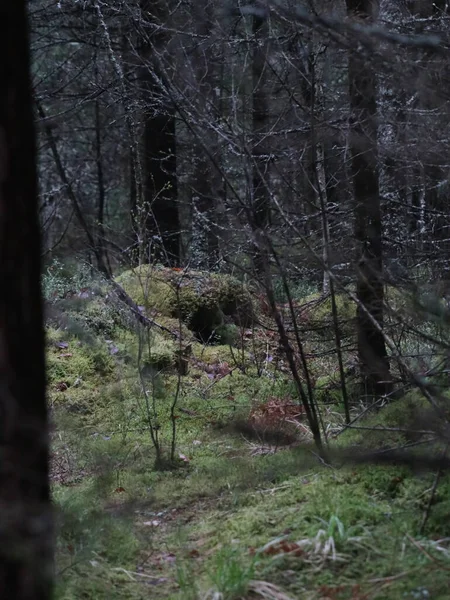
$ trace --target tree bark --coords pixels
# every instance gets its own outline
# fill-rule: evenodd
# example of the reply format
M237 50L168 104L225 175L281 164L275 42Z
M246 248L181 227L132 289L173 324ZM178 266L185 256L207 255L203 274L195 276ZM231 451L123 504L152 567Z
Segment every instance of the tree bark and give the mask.
M106 199L106 192L103 162L103 152L102 129L101 109L99 100L97 97L94 104L95 138L95 156L97 171L97 185L98 197L96 227L96 255L101 256L101 264L99 264L99 269L103 264L111 274L111 267L109 262L109 258L105 242L106 238L105 233L105 223L104 223ZM96 86L98 84L98 56L94 56L94 73Z
M49 485L49 473L43 317L40 287L40 264L41 248L38 215L38 196L36 176L36 153L30 82L28 31L25 0L3 3L0 9L0 80L2 84L0 97L0 404L0 598L19 600L47 600L51 598L52 580L52 524Z
M376 76L372 66L359 51L355 50L349 56L349 87L351 118L350 123L350 145L352 157L351 169L353 182L354 200L355 235L357 247L357 297L359 302L357 312L358 354L364 383L368 396L379 396L388 392L392 386L385 342L382 330L383 322L384 286L382 276L383 261L382 256L382 223L379 188L379 169L377 145L376 100ZM362 19L366 22L374 21L376 0L347 0L347 11L351 19Z
M176 145L176 108L168 96L164 84L166 79L163 58L163 54L169 40L165 30L165 18L166 6L161 2L142 0L141 5L144 21L152 25L145 36L142 53L144 63L143 80L149 105L146 111L144 129L144 145L145 197L143 210L146 216L147 231L153 258L171 266L177 266L180 262L180 228L178 204Z
M269 172L269 155L267 138L268 134L269 109L267 94L267 67L269 36L268 15L261 16L253 15L253 24L254 47L252 61L252 83L253 87L252 98L252 188L251 209L252 227L256 232L265 231L270 223L270 200L268 176ZM267 258L265 252L260 246L256 237L254 252L254 263L255 269L258 274L264 273Z
M166 107L163 112L153 116L147 115L144 128L144 167L146 175L145 186L145 192L146 232L150 239L150 244L154 251L154 257L165 264L178 266L180 258L180 229L177 200L176 152L175 141L175 115Z
M192 219L191 234L191 263L196 268L212 270L219 265L219 248L218 205L223 182L208 152L218 161L219 154L216 133L218 109L218 102L214 92L218 86L218 66L215 60L212 38L214 27L214 14L212 6L198 3L193 8L194 27L199 39L192 51L193 70L195 102L198 107L198 121L193 149L194 170L190 186L191 190Z

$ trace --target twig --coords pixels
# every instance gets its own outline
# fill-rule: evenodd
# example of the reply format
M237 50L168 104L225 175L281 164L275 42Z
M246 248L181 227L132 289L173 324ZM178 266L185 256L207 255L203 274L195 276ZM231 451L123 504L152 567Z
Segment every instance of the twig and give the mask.
M143 573L136 572L128 570L122 567L117 567L110 569L113 571L117 571L125 573L130 579L132 581L136 581L135 577L132 576L135 576L150 579L154 579L156 580L161 579L161 576L156 576Z
M423 554L431 561L440 569L442 569L446 571L450 571L450 568L445 566L445 564L434 557L421 545L408 534L406 534L406 536L411 543Z

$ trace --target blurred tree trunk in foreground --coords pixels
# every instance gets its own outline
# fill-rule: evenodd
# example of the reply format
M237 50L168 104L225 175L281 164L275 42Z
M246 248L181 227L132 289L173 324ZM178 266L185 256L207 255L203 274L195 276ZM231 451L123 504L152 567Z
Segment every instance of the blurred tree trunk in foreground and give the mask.
M373 68L365 58L363 53L352 51L349 58L349 88L351 113L350 126L350 144L352 156L352 175L354 195L355 236L357 247L357 323L358 355L367 395L381 396L389 391L391 380L383 329L384 286L382 276L382 221L379 185L379 166L377 140L376 74ZM374 19L377 3L373 0L347 0L348 16L353 19L363 19L367 23Z
M0 598L19 600L48 600L51 596L52 564L52 525L50 501L43 320L40 287L40 259L41 253L38 217L38 196L36 176L36 155L30 83L28 31L25 0L2 3L0 10L0 179L0 471Z

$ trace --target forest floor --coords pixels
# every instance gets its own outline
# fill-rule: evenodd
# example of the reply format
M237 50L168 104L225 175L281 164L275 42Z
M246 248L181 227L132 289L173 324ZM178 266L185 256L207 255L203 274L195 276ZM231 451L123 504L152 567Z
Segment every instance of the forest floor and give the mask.
M114 323L113 307L97 299L61 312L49 323L47 344L49 392L52 420L52 484L58 522L56 599L65 600L136 600L152 598L187 600L289 599L332 600L406 599L448 599L450 564L450 478L442 477L433 493L434 473L415 473L397 466L355 466L324 463L315 451L289 375L276 359L271 335L253 330L242 335L261 341L261 362L244 346L192 344L187 373L181 376L173 366L155 369L137 368L143 345L135 348L130 330ZM322 357L310 360L325 427L332 446L349 447L364 444L374 448L398 444L401 434L389 431L347 430L337 437L344 424L342 402L329 376L332 366ZM399 428L419 400L412 392L361 422L363 426ZM246 435L242 423L252 421L263 431L267 419L280 423L280 414L287 423L285 440ZM165 457L174 449L171 468L155 468L154 433ZM167 342L153 334L146 346L154 345L159 358L169 351ZM355 400L354 411L362 409Z

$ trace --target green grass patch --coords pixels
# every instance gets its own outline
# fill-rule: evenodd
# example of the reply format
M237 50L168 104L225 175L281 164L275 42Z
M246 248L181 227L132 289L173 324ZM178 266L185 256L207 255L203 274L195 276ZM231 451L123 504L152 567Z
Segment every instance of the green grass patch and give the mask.
M235 350L224 344L209 347L193 340L187 375L179 376L174 361L177 343L154 329L144 340L145 347L139 348L138 330L115 324L112 330L90 323L90 340L66 329L49 328L47 339L49 393L53 422L53 492L58 521L56 598L63 600L142 599L152 597L180 600L279 598L282 591L290 598L323 598L329 600L447 598L450 557L448 514L450 510L450 477L443 477L429 505L434 474L413 475L407 468L371 466L358 467L323 464L308 445L276 450L257 440L246 440L232 424L248 417L253 408L274 399L298 401L290 377L268 366L259 377L248 351ZM331 442L334 447L383 448L408 442L404 429L409 429L428 406L417 393L410 393L355 424L382 430L350 429ZM317 357L311 365L317 395L327 424L334 430L342 421L341 393L329 358ZM170 455L175 430L175 464L171 470L159 471L154 468L156 453L151 437L150 422L166 457ZM315 307L309 318L318 322L329 319L329 305ZM343 304L339 309L344 321L353 318L353 309ZM420 526L427 510L429 516L423 532ZM322 340L315 349L326 347Z

